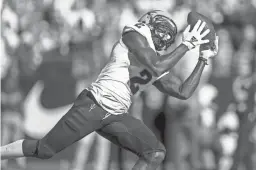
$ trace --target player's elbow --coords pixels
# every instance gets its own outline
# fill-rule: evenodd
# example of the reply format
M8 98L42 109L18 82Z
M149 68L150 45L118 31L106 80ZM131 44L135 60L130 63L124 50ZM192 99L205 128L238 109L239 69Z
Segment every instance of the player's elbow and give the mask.
M185 100L189 99L192 95L181 94L179 97L179 99L184 100Z
M176 98L181 100L185 100L189 99L192 95L193 94L188 94L177 92L174 93L172 92L169 93L167 92L168 95Z
M179 86L179 91L178 89L179 94L178 92L179 96L179 99L184 100L185 100L189 99L192 95L194 91L194 90L190 88L186 88L186 85L185 88L183 84Z
M185 100L189 99L192 95L194 93L190 92L180 92L179 97L179 99L184 100Z

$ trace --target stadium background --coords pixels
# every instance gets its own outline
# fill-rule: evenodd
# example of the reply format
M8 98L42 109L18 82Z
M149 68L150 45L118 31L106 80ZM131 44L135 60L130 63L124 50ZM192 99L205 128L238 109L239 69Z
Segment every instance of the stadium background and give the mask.
M39 138L49 131L56 122L66 111L79 92L94 80L108 59L113 43L119 39L123 26L135 23L138 17L145 12L152 9L160 9L169 11L178 27L179 33L175 46L180 43L180 34L186 25L186 17L189 11L196 10L212 19L216 27L220 40L219 54L205 70L200 85L192 98L186 101L180 101L162 94L152 87L134 98L134 103L131 109L131 114L145 122L164 143L168 151L163 166L158 169L173 170L251 170L256 169L256 115L255 104L256 96L255 92L256 36L256 0L250 0L118 0L1 0L1 130L1 139L2 145L21 138ZM22 168L32 170L85 170L125 170L130 168L136 159L134 155L120 149L93 133L86 138L63 151L51 160L21 159L16 162L12 160L8 162L8 169L12 170ZM196 55L198 51L194 50L188 53L174 69L181 78L185 79L191 72L197 61ZM2 162L2 169L6 168L6 162Z

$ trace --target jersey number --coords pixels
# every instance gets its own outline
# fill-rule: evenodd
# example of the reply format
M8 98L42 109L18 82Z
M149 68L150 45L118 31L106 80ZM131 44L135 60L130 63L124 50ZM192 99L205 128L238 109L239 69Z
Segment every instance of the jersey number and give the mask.
M140 74L141 77L137 76L131 78L130 81L130 88L132 93L134 94L138 92L139 90L139 85L144 85L148 83L152 80L152 74L148 71L145 69L141 71Z

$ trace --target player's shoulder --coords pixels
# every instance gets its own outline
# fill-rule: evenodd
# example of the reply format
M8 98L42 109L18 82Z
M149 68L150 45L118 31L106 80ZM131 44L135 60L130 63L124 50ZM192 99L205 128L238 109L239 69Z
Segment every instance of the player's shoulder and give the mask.
M125 40L129 41L131 40L132 42L135 41L135 43L138 42L143 44L146 45L148 44L148 40L151 39L151 32L149 26L147 24L140 22L138 22L133 25L129 25L125 26L122 32L122 38Z
M148 42L146 38L147 37L145 37L139 33L134 31L130 32L127 32L127 33L123 35L122 40L122 41L126 46L129 50L134 51L140 50L142 48L148 48L149 46Z
M146 38L142 35L139 33L135 31L130 31L132 32L125 32L127 33L123 34L122 39L123 42L129 49L142 48L148 47L148 43Z

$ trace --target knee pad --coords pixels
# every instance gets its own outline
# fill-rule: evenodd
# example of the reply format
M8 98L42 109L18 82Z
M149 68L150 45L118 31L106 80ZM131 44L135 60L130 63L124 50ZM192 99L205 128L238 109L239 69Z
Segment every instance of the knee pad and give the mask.
M166 150L163 144L159 142L159 147L153 150L143 154L144 159L148 162L160 163L165 159L166 151Z
M166 155L165 151L162 151L158 150L160 151L155 151L150 153L144 154L144 158L147 162L154 163L161 163L165 158L165 153Z

